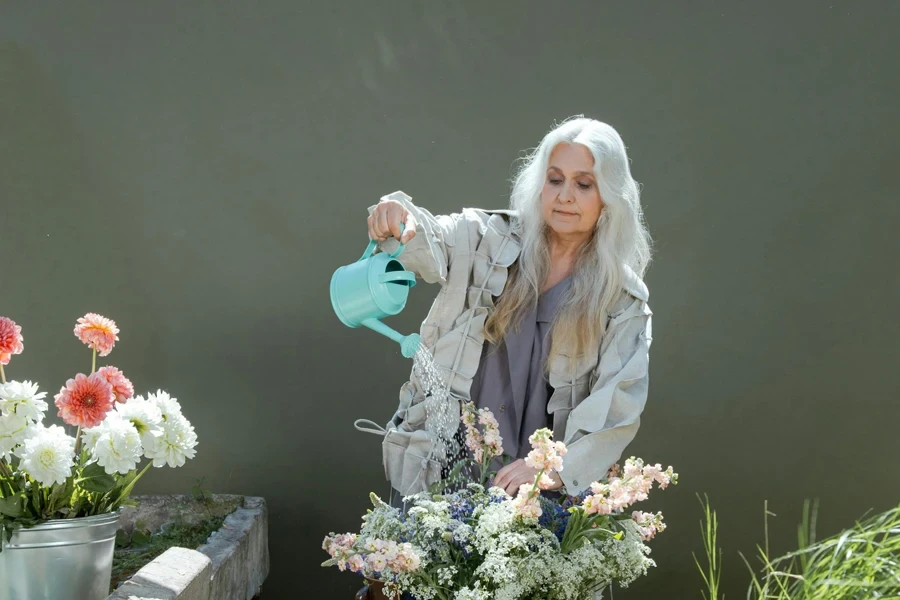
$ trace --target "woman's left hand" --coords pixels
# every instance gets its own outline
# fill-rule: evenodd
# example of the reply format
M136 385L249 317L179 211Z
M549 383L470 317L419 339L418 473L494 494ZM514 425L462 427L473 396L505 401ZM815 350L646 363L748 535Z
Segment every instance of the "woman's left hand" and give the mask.
M514 496L518 493L519 487L523 484L534 484L538 471L533 468L526 465L524 459L518 459L500 469L494 479L493 486L503 488L510 496ZM561 479L556 471L550 471L547 475L553 480L554 486L548 489L555 490L561 488L563 484Z

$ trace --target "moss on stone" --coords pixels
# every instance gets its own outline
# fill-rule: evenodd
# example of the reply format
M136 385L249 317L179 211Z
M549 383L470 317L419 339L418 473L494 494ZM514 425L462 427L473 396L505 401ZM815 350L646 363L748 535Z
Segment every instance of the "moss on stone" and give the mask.
M139 570L171 547L196 549L206 543L211 535L222 527L226 517L242 504L243 498L239 496L218 496L205 493L191 495L173 496L151 496L135 498L138 505L133 514L136 520L126 519L129 523L117 532L111 582L111 592L134 575Z

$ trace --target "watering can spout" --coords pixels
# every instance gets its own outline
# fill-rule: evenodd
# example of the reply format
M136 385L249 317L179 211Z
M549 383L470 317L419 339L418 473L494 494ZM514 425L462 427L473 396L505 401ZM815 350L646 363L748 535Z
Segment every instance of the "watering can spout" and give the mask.
M393 340L401 345L401 354L406 358L411 358L415 355L419 348L422 340L418 334L413 334L405 336L394 330L375 318L371 318L361 321L362 325Z

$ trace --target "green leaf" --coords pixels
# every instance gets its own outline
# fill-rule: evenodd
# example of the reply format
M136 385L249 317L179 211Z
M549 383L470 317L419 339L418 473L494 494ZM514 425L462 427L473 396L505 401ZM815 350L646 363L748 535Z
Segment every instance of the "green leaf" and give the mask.
M66 514L67 518L77 518L83 516L82 511L84 503L84 494L77 494L77 495L71 507Z
M127 484L122 487L121 491L118 490L114 500L110 503L109 508L111 510L115 510L129 499L130 495L134 488L137 482L147 471L153 464L151 460L134 478L129 476Z
M34 514L41 515L43 510L42 493L42 489L40 485L34 482L31 488L31 501L33 509Z
M115 541L115 548L122 548L127 547L131 544L129 538L125 530L119 529L116 534Z
M137 476L137 470L132 470L125 475L120 475L117 480L114 489L117 490L121 490L133 482Z
M0 498L0 515L13 518L24 517L24 511L22 505L23 496L10 496L12 497Z
M115 487L116 483L116 479L111 475L107 474L103 468L97 463L92 463L83 469L81 476L76 482L76 485L89 492L98 493L107 493Z
M206 490L203 486L206 477L202 477L197 480L197 482L191 489L193 497L199 502L208 503L212 502L212 495L210 491Z
M4 538L7 545L11 540L13 532L13 527L14 523L12 519L8 517L2 517L0 520L0 537ZM4 545L3 540L0 540L0 553Z
M150 532L145 530L136 530L132 533L131 545L138 547L145 545L150 542L152 536Z
M64 485L60 486L51 493L50 502L50 510L54 512L66 507L71 503L72 498L75 488L74 478L68 477Z
M55 504L61 499L64 494L68 484L71 479L67 479L65 483L61 484L58 483L53 485L48 501L49 509L53 510Z

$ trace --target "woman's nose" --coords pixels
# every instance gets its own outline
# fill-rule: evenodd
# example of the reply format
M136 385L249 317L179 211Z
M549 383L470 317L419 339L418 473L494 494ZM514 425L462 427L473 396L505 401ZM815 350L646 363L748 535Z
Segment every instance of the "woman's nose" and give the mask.
M572 188L572 184L568 182L564 182L562 186L559 193L558 197L560 201L567 203L574 201L574 191Z

